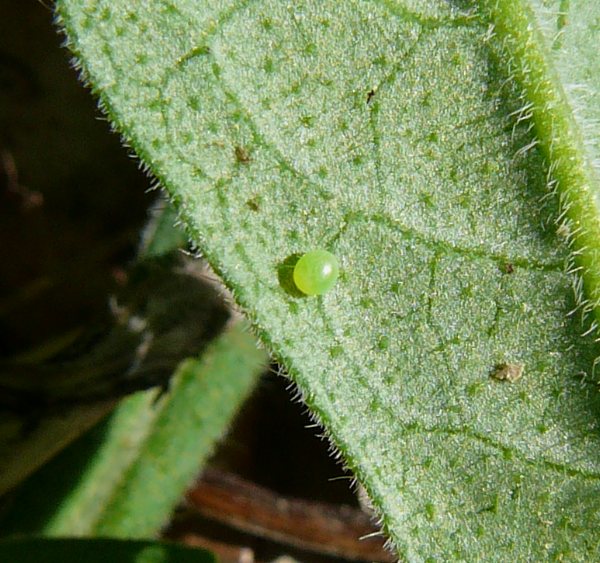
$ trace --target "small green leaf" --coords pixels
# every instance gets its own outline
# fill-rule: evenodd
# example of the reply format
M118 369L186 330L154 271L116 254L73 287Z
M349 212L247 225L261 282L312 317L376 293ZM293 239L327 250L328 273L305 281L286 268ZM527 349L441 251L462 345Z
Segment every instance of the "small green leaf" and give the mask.
M64 452L27 482L3 524L4 533L37 533L67 536L95 535L119 537L151 537L157 534L170 517L174 508L228 426L237 409L250 392L268 360L264 351L257 349L255 340L244 326L236 325L225 332L212 343L200 359L187 359L173 376L167 392L162 393L156 388L136 394L124 400L102 426Z
M135 462L131 464L114 490L110 499L91 531L99 536L128 537L146 537L155 535L167 521L176 505L206 459L212 452L216 442L224 433L238 408L253 388L257 379L268 363L267 355L256 347L256 342L243 324L234 326L217 339L204 354L201 361L189 360L182 365L171 384L171 391L159 408L159 412L151 432L141 445Z

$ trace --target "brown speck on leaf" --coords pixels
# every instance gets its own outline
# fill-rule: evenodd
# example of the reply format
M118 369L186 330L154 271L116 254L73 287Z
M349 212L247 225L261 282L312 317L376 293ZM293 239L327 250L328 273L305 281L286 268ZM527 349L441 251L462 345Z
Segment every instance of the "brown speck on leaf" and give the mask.
M513 383L520 379L523 373L524 365L522 364L505 363L503 364L499 364L494 370L491 375L496 379L503 381L507 381Z
M256 212L259 211L259 204L256 198L250 198L246 203L246 204L251 210Z
M512 274L514 271L514 265L511 263L509 262L504 265L504 272L507 274Z
M372 89L368 92L367 97L367 104L370 104L376 92L375 93L375 89Z
M235 156L237 161L241 164L248 164L251 160L249 152L244 148L236 145L235 150Z

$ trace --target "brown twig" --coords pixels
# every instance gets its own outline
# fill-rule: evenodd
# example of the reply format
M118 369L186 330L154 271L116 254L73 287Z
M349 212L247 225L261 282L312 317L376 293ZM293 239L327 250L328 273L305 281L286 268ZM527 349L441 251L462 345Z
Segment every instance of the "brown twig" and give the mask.
M383 547L384 541L366 514L360 510L349 506L328 504L281 496L235 475L208 468L187 495L187 499L193 509L203 516L227 525L238 530L302 549L353 560L389 562L396 559ZM190 532L184 522L179 522L169 535L181 538Z

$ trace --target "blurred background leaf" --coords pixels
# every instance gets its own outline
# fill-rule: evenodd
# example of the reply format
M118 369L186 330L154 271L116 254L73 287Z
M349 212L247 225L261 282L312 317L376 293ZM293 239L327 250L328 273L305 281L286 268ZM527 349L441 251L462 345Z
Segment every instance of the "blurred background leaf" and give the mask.
M17 539L0 541L0 560L15 563L103 563L110 561L129 563L213 563L218 560L207 550L186 548L178 545L161 542L116 540L110 539L86 539L88 540L31 538L32 539Z

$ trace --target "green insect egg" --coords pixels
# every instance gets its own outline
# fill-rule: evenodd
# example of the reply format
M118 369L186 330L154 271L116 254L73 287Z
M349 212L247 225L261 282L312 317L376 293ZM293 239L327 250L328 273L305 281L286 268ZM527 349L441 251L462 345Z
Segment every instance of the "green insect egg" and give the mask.
M321 249L316 249L306 253L299 259L294 268L293 275L293 279L296 286L300 291L307 295L320 295L330 290L337 280L339 273L339 266L337 258L328 251Z

